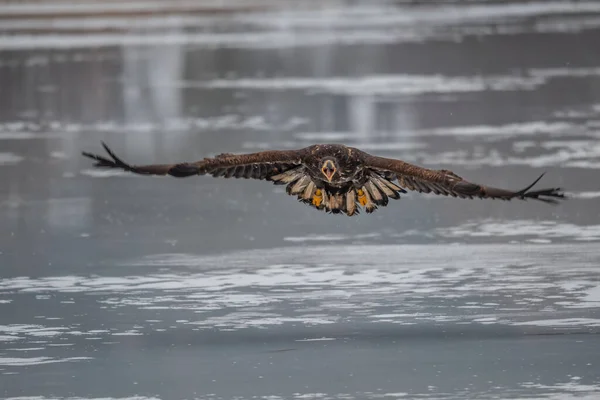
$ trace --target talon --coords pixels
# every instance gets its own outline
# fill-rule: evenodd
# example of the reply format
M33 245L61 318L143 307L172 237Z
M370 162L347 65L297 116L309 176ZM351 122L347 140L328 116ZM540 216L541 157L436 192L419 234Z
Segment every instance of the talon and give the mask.
M315 193L312 200L312 204L317 207L319 207L323 201L322 192L319 188L315 192Z
M359 204L364 207L367 203L367 198L363 190L362 189L358 189L357 192Z

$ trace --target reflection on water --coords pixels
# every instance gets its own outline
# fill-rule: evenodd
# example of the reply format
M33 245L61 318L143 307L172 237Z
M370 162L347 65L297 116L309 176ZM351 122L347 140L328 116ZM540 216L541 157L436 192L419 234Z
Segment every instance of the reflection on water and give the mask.
M0 4L0 78L3 82L0 109L0 315L0 395L10 399L82 398L316 399L411 398L438 399L492 398L595 399L600 392L596 363L600 297L597 243L600 239L597 173L600 163L600 63L597 55L600 9L598 2L525 2L424 5L335 2L286 4L264 1L251 3L203 3L140 3L59 5ZM95 171L79 152L99 150L102 139L131 163L191 161L219 153L298 148L318 142L342 142L375 153L432 167L450 169L473 181L518 189L545 170L544 186L563 186L572 199L555 207L526 202L470 201L410 193L379 212L352 219L315 212L268 183L242 180L147 178L116 171ZM98 16L89 13L94 9L112 13Z

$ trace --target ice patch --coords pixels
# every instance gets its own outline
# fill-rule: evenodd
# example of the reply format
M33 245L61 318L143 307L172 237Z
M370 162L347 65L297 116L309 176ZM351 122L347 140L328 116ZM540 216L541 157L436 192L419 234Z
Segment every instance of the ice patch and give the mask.
M10 165L17 164L22 161L25 159L21 156L11 153L4 152L0 152L0 165Z
M448 165L479 166L485 165L490 166L522 165L530 167L544 167L555 166L577 168L595 169L600 168L600 140L584 140L570 141L547 141L535 146L535 150L543 154L527 155L524 150L531 150L526 147L516 148L515 155L504 155L498 148L481 144L478 150L474 152L465 149L444 151L439 153L434 153L415 151L410 154L411 160L435 160L436 164ZM505 139L506 137L520 135L516 132L505 136L488 136L491 140L496 141L500 138ZM540 131L531 133L542 133ZM548 131L549 134L554 134Z
M600 12L600 8L596 2L583 2L573 3L562 1L544 2L536 1L526 3L508 4L495 3L487 4L437 4L433 6L423 3L423 5L413 4L403 7L401 2L387 8L384 2L382 5L362 5L358 7L330 8L325 7L315 11L309 10L289 11L284 14L285 18L281 21L282 14L278 12L252 13L236 17L240 21L279 30L284 26L290 29L313 29L324 26L336 29L371 26L394 27L399 24L406 25L449 24L465 23L479 21L493 21L501 26L501 22L509 19L513 22L521 18L529 18L542 15L546 17L568 13L577 16L584 16L588 13Z
M545 79L551 78L568 77L581 77L600 76L600 68L596 67L591 68L560 68L538 69L533 69L529 71L532 76L537 76L541 77Z
M0 122L0 140L25 140L38 139L59 138L60 135L52 133L44 133L32 132L25 130L20 130L11 132L2 131L7 128ZM21 129L30 129L24 127Z
M188 88L229 89L271 91L279 91L300 90L310 94L321 93L355 96L418 95L430 93L442 94L451 93L465 93L491 91L533 90L554 78L567 76L575 78L600 76L600 68L566 68L564 69L536 69L525 75L489 75L467 76L423 75L393 74L387 75L373 75L350 77L333 76L329 77L298 77L264 78L218 79L202 82L190 81L177 83L177 86Z
M6 350L15 351L36 351L45 350L45 348L41 347L35 347L31 348L10 348Z
M573 193L569 194L569 197L573 198L586 199L591 199L600 198L600 191L588 191L590 192L585 192Z
M351 239L354 240L364 239L371 238L376 238L382 235L378 233L368 233L370 234L348 235L321 235L298 237L284 237L282 240L292 242L311 242L313 241L321 243L331 241L342 241Z
M57 34L37 35L16 34L8 36L0 36L0 50L67 49L141 46L180 46L185 45L206 48L268 49L304 47L327 45L375 44L422 41L427 36L410 30L396 30L392 32L388 32L378 29L364 29L351 31L305 32L301 34L291 35L287 32L254 32L232 33L159 33L138 34L132 33L127 35L104 33L100 33L92 35Z
M532 239L539 239L550 240L554 238L568 239L578 241L595 241L600 240L600 225L577 225L569 223L562 223L555 221L540 221L528 220L500 221L489 219L464 223L458 226L446 228L436 228L436 233L444 237L454 238L467 237L535 237Z
M140 176L129 172L120 170L112 169L84 169L79 172L83 175L95 178L107 178L116 177L135 178L139 178Z
M28 366L46 364L77 361L90 360L94 358L88 357L78 357L62 358L43 357L21 358L12 358L0 357L0 365L9 366Z
M206 82L187 82L182 86L216 89L246 89L271 91L296 90L307 91L311 93L328 93L344 95L391 95L395 94L412 95L431 93L461 93L487 91L502 91L519 89L524 90L531 90L545 82L540 78L512 76L474 76L412 75L373 75L375 76L314 78L294 77L262 79L219 79Z
M339 317L332 316L314 317L307 316L291 317L278 316L276 317L259 317L251 313L248 314L241 312L221 316L210 317L198 321L190 322L190 324L212 329L217 328L239 329L244 328L266 328L271 326L287 324L308 326L312 326L328 324L332 324L339 320Z
M105 397L101 398L67 397L62 397L60 398L56 397L34 396L22 396L18 397L13 397L3 399L5 400L161 400L160 398L154 397L139 396L123 397ZM199 400L204 400L203 398L199 398ZM205 400L210 400L209 398Z
M161 123L120 123L112 120L100 121L90 124L56 121L51 121L42 125L36 123L8 122L0 122L0 140L16 140L35 139L62 138L70 134L84 132L123 133L150 133L158 131L165 132L184 132L195 131L199 129L219 131L224 130L288 131L307 123L306 119L297 116L276 124L267 120L264 116L258 115L241 116L237 114L224 114L218 116L203 118L199 117L179 118L168 119Z
M53 16L58 13L61 14L114 13L118 12L133 13L141 11L172 12L180 11L187 12L191 9L199 11L206 10L212 10L214 6L224 9L231 8L233 11L240 7L247 5L247 2L236 0L228 0L227 2L212 0L203 0L200 4L196 1L190 0L179 0L175 3L149 0L139 0L114 3L110 2L94 3L61 3L57 2L53 3L11 3L0 5L0 13L4 15L31 15L36 16L40 14L48 14ZM269 2L258 0L254 0L256 4L269 4Z
M524 326L528 325L535 326L545 326L568 327L582 326L589 327L600 327L600 319L584 318L568 318L564 319L552 319L536 320L532 320L521 322L513 322L512 325L517 326Z
M547 134L554 134L567 132L572 133L573 129L577 129L576 125L572 123L562 122L532 121L526 122L509 124L496 126L490 125L448 127L425 130L418 132L421 134L437 136L471 136L475 137L490 136L500 136L505 138L528 135Z
M587 284L579 290L581 294L576 302L568 303L564 303L565 306L571 308L595 308L600 307L600 286L596 286Z
M317 141L340 142L348 140L355 140L361 137L361 134L357 132L348 132L350 131L342 132L331 132L323 131L321 132L298 132L293 134L294 137L300 140L312 142ZM370 131L369 138L373 137L374 133Z
M62 334L67 328L61 327L45 327L41 325L16 324L14 325L0 325L0 332L11 335L19 336L24 334L35 337L49 337L58 336Z
M550 391L552 392L546 394L546 396L541 399L563 400L561 399L577 399L590 400L597 399L600 395L600 384L584 384L580 382L581 378L573 376L569 382L559 383L552 385L546 385L538 383L523 383L521 386L528 389L533 389ZM571 392L575 395L572 397L568 396Z
M143 335L143 333L137 331L131 330L129 331L112 333L113 336L136 336Z

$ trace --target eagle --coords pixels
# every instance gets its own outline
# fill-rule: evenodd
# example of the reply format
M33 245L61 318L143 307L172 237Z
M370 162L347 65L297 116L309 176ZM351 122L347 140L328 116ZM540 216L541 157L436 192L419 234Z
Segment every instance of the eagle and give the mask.
M301 202L328 213L355 216L363 209L368 213L388 205L390 199L397 199L408 190L467 199L479 198L483 199L520 200L532 199L554 204L566 197L560 188L530 190L545 174L540 175L535 181L524 189L513 191L469 182L448 169L437 170L425 168L396 159L375 156L355 148L340 144L317 144L295 150L275 150L244 154L225 153L198 161L167 164L131 165L120 159L106 144L101 142L110 158L86 152L81 154L96 161L95 167L121 169L132 173L144 175L168 175L179 178L201 175L210 175L214 177L255 179L269 181L277 185L286 185L286 193L295 197Z

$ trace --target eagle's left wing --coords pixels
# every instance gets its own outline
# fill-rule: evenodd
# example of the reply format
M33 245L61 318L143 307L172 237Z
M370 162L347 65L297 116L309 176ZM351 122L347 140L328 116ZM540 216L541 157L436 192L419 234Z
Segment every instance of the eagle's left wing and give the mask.
M102 144L110 158L84 152L83 155L96 161L94 167L120 169L137 174L148 175L170 175L178 178L207 174L217 177L251 178L264 180L301 166L303 150L276 151L265 151L256 153L236 155L232 154L222 154L212 158L206 158L199 161L187 163L165 164L131 165L125 162L115 155L106 144Z
M396 176L400 186L414 191L426 193L434 192L434 194L464 198L473 198L473 197L505 200L518 199L534 199L549 203L558 203L557 199L561 199L565 197L560 188L552 188L529 191L542 178L543 174L527 187L520 190L514 191L482 185L466 181L461 177L451 171L445 170L434 170L421 167L399 160L369 155L365 153L363 160L365 167L383 174Z

